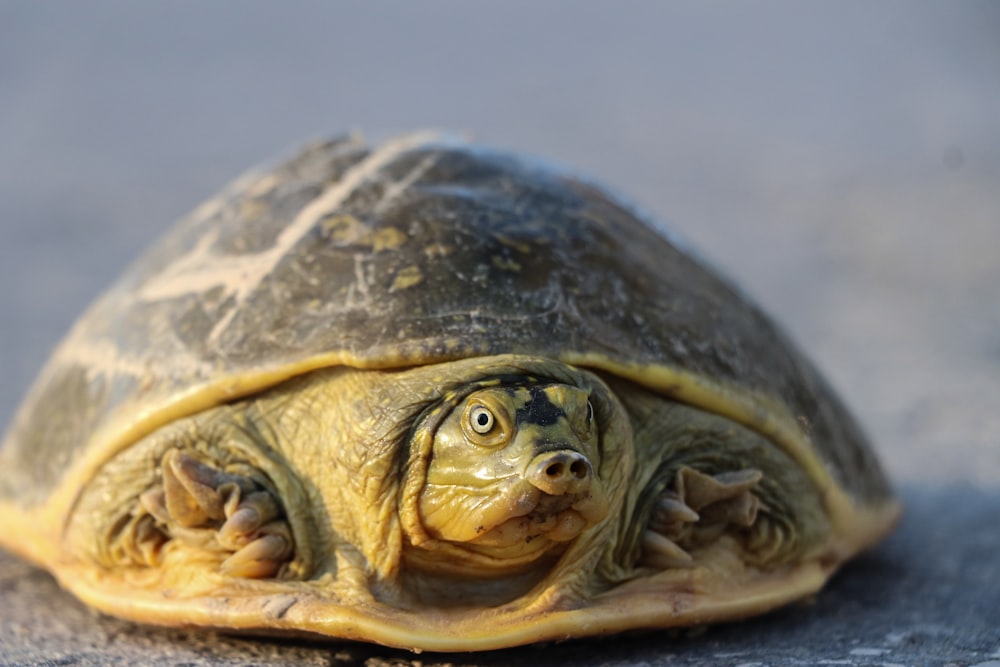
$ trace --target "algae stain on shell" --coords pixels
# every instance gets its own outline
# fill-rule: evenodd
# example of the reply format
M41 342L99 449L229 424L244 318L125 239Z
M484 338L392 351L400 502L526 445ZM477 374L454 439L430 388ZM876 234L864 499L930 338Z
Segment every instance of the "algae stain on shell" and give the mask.
M406 290L420 285L424 279L424 275L419 266L415 265L411 265L403 268L397 272L389 289L390 293Z

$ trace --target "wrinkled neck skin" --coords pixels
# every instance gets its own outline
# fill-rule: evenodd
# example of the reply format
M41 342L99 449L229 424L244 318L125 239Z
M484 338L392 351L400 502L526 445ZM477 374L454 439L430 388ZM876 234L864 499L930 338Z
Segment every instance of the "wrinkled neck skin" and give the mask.
M622 406L598 377L554 361L509 355L447 363L392 372L344 370L323 371L295 381L257 402L256 410L299 475L325 517L316 515L318 554L317 569L335 573L338 580L350 569L368 580L373 597L395 605L429 603L446 605L523 603L570 604L574 589L594 584L593 569L612 546L632 468L631 427ZM453 429L485 393L486 399L522 401L521 414L510 409L508 431L518 431L507 443L442 443L449 427ZM549 397L556 406L527 424L523 403L534 394L534 406ZM572 478L557 490L549 483L528 481L564 466ZM329 441L317 448L316 433Z

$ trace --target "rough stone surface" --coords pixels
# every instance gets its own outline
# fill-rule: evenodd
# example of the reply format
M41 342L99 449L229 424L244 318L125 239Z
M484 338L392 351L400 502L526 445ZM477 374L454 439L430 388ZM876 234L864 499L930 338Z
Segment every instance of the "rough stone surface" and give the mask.
M990 2L743 5L725 11L705 4L619 3L412 3L387 16L365 3L135 3L105 0L84 4L16 0L0 5L0 370L0 423L6 424L51 347L83 308L163 228L253 162L304 139L361 126L379 138L424 125L475 129L485 143L547 155L589 172L664 217L775 314L827 373L870 431L907 505L901 527L884 545L847 567L813 602L754 620L665 636L646 634L474 655L412 655L359 645L317 645L148 628L93 614L59 589L49 575L0 553L0 663L16 665L516 665L1000 665L1000 229L1000 8Z

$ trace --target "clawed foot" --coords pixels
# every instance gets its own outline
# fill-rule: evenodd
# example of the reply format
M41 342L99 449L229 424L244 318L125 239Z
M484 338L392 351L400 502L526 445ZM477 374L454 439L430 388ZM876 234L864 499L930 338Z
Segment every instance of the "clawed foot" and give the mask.
M140 495L141 508L152 517L165 539L175 539L203 549L232 553L220 564L221 572L233 576L255 578L274 577L293 556L293 544L291 532L280 505L274 495L249 477L225 472L204 463L197 458L179 449L172 449L165 454L162 461L162 484Z
M711 476L685 466L677 471L672 489L663 492L654 507L642 539L643 553L640 562L645 565L663 568L687 567L694 561L687 549L717 537L730 525L745 527L752 526L761 507L760 501L751 491L763 477L761 471L750 469L723 473Z

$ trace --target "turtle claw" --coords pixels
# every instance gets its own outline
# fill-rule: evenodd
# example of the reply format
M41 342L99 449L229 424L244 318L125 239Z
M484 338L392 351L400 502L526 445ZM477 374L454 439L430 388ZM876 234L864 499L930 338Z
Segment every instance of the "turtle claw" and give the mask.
M665 569L681 567L687 567L693 564L693 559L691 555L671 540L660 533L653 530L647 530L643 532L642 545L642 556L640 564Z
M241 549L253 540L258 531L268 523L280 516L281 510L273 496L269 493L264 491L257 491L249 494L237 503L231 503L233 509L225 508L226 520L220 528L218 536L220 544L234 551Z
M747 469L710 476L685 466L678 470L675 480L676 493L682 497L687 505L697 512L701 513L703 521L715 523L720 521L737 522L744 526L752 525L760 504L758 498L749 492L764 478L762 472L755 469Z
M287 523L279 520L261 528L256 538L250 541L222 562L220 568L223 574L247 578L264 578L273 577L278 574L281 568L292 556L292 543Z
M661 534L666 535L678 532L685 524L697 522L700 518L699 514L685 503L683 499L677 493L670 491L665 491L656 502L649 523L650 529Z
M252 578L274 577L293 555L293 540L279 501L272 493L251 478L222 471L179 449L167 451L162 460L162 484L143 493L139 500L142 509L154 519L167 539L180 541L189 546L200 550L232 552L219 567L224 574Z
M730 525L746 528L754 524L762 504L752 490L764 476L759 470L748 469L709 475L684 465L675 473L673 489L664 491L654 504L642 542L641 564L664 568L691 566L693 559L687 550L716 538Z

